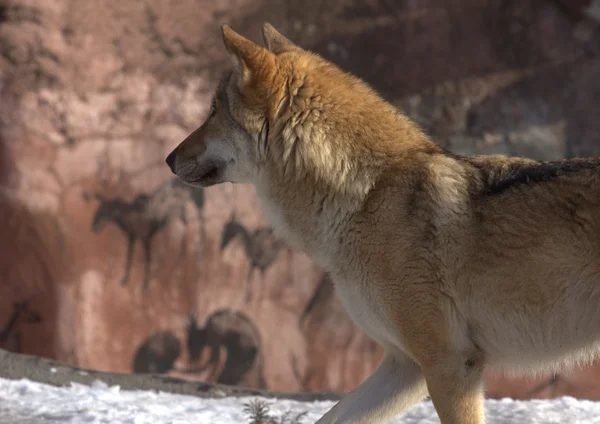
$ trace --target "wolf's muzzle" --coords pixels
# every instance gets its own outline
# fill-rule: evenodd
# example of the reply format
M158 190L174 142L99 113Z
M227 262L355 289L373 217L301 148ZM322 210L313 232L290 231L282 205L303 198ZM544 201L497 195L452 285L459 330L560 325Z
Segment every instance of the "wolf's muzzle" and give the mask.
M174 169L175 161L175 151L172 151L167 157L165 161L173 173L175 174L175 167Z

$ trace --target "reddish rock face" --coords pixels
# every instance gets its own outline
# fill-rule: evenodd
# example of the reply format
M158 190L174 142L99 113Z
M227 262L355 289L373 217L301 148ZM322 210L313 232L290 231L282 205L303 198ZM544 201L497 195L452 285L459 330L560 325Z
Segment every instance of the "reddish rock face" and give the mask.
M458 152L507 153L547 159L571 155L600 155L600 123L596 116L600 94L598 33L581 41L575 30L580 18L548 0L490 1L467 0L414 2L293 0L277 5L257 0L207 1L150 0L145 2L58 0L0 0L0 315L0 347L54 358L85 367L122 372L162 372L189 378L280 390L348 391L365 378L381 359L382 351L349 321L322 272L301 253L292 251L273 235L251 187L226 185L195 191L173 179L163 161L167 153L203 121L217 77L230 64L219 39L218 24L226 22L258 42L261 23L268 20L292 39L362 77L421 124L440 143ZM600 397L590 369L533 384L489 376L489 395Z

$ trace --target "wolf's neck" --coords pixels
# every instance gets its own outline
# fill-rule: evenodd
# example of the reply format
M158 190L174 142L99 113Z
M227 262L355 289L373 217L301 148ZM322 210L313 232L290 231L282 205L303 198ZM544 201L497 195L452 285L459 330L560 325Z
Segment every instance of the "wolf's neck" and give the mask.
M337 256L348 224L357 211L361 210L372 189L385 174L398 169L404 158L415 152L439 149L424 136L417 127L406 127L412 123L399 117L397 131L388 126L385 131L374 131L365 135L370 139L349 139L351 132L328 131L309 126L285 127L281 129L281 138L276 144L279 150L271 157L257 189L264 208L278 234L294 247L303 250L327 269L327 258Z
M316 118L306 117L305 113L290 117L282 124L274 129L276 133L274 140L270 142L270 150L266 159L266 163L272 183L290 190L297 190L299 186L307 186L302 190L309 191L316 197L338 198L341 204L355 205L361 203L382 175L402 163L403 159L417 152L428 152L441 151L440 147L431 142L418 126L391 107L384 116L374 120L359 114L352 122L338 122L334 119L323 120Z
M331 271L331 262L335 257L339 257L341 246L340 239L346 231L348 222L356 211L361 209L363 201L363 196L358 195L359 191L351 195L342 195L336 192L327 190L325 186L313 184L310 180L292 182L265 174L260 183L256 184L257 192L263 209L272 224L276 234L287 242L290 246L307 254L316 262L327 270Z

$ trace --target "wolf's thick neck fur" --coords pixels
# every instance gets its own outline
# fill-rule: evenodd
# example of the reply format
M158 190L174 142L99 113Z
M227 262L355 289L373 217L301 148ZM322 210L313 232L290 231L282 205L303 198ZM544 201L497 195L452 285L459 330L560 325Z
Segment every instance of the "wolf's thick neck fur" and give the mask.
M285 89L273 94L269 141L265 169L260 182L256 184L266 210L277 231L296 247L312 253L320 250L318 257L323 257L323 249L329 252L328 257L335 256L335 240L343 235L348 221L355 213L363 209L365 201L376 186L403 167L407 177L412 179L419 156L425 163L432 154L443 154L444 150L429 140L417 125L359 80L328 64L321 66L296 60L286 82L279 85ZM331 222L336 222L337 228L331 228ZM322 59L312 56L311 61Z
M316 65L309 60L297 61L285 84L286 90L273 100L279 106L272 117L274 137L270 145L271 153L271 166L278 170L278 177L295 182L309 179L318 186L345 197L363 197L390 165L401 161L403 156L420 152L443 152L440 148L429 140L416 125L361 81L328 64ZM320 61L319 57L311 57L315 61ZM382 114L381 109L389 113Z

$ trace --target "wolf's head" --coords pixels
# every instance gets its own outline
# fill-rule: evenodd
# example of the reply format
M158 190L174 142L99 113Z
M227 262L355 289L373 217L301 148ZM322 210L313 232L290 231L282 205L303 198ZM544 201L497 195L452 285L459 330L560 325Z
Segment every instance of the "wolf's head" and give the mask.
M222 27L223 41L233 63L233 71L225 74L213 99L209 115L204 123L183 141L166 159L170 169L184 181L193 185L206 187L223 182L246 183L256 184L260 175L268 174L269 181L301 175L303 179L322 184L330 193L334 191L346 194L364 192L385 164L398 157L403 150L422 141L422 134L405 116L375 93L367 84L317 55L300 48L275 30L271 25L265 24L263 28L264 48L236 33L227 26Z
M278 57L284 53L300 52L299 48L280 34L269 24L264 25L263 36L266 47L262 47L236 33L225 24L222 28L223 41L233 63L233 71L227 73L221 81L212 101L211 109L204 123L190 135L167 157L166 161L173 172L186 182L197 186L206 187L223 182L251 183L259 170L264 157L267 139L269 135L269 121L277 112L276 103L284 98L286 87L280 85L286 79L282 72L284 65Z

